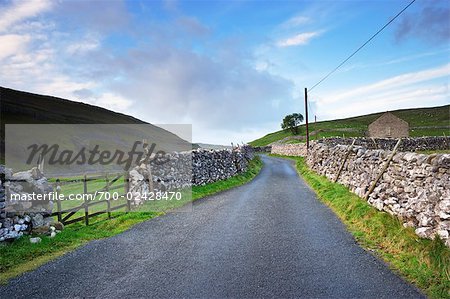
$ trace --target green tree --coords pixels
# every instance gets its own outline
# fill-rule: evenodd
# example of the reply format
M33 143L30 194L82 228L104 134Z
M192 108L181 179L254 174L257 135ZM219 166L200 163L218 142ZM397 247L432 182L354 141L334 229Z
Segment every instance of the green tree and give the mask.
M299 133L299 127L298 127L303 120L304 119L302 114L298 113L292 113L294 114L286 115L284 118L281 124L281 128L284 130L291 130L292 133L296 135Z

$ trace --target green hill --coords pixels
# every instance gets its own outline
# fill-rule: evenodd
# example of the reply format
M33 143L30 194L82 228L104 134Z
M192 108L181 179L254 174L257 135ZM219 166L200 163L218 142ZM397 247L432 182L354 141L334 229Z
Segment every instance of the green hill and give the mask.
M134 142L146 139L151 143L157 144L155 150L163 150L169 152L175 150L186 150L192 148L191 143L166 130L130 116L95 106L50 96L36 94L0 87L0 116L1 126L0 135L0 161L5 162L5 149L9 156L6 162L16 169L23 168L14 164L15 155L21 158L27 150L24 144L42 143L47 140L64 148L76 151L90 144L97 144L103 148L115 150L129 151ZM23 130L15 130L13 137L5 141L5 126L11 124L25 124L34 126L28 126Z
M0 92L1 124L52 124L56 123L61 124L96 124L100 123L107 124L145 124L146 122L124 114L114 112L100 107L46 95L41 95L5 88L0 86Z
M425 136L435 136L450 135L450 104L445 106L426 108L406 109L393 111L389 111L410 124L410 136L416 137ZM353 137L360 137L365 136L368 129L369 124L383 114L381 112L367 115L343 119L310 123L309 128L311 140L325 137L334 137L338 136ZM249 143L254 146L263 146L268 145L274 142L284 140L285 143L291 143L302 142L301 136L305 134L305 125L300 125L300 135L295 136L289 131L280 130L266 135Z

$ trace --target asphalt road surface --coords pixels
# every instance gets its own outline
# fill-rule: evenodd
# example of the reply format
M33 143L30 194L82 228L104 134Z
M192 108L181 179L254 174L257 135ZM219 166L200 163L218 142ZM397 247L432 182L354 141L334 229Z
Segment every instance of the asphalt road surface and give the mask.
M282 159L263 157L265 165L261 173L249 184L197 201L188 212L171 213L140 224L122 234L106 239L91 242L77 250L11 281L7 286L0 287L0 298L82 298L86 297L119 298L292 298L424 298L420 292L395 274L381 261L357 245L351 235L329 208L319 202L315 195L297 175L291 162Z

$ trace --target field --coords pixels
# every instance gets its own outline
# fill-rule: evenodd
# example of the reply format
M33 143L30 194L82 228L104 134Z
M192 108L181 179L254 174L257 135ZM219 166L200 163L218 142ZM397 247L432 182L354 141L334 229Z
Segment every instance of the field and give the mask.
M450 105L438 107L411 109L392 111L390 112L408 122L410 126L410 136L414 137L429 136L450 136ZM313 123L310 123L309 128L310 136L311 140L330 137L363 137L368 129L368 125L379 117L383 113L376 113L368 115L343 119ZM289 131L280 130L266 135L249 143L251 146L264 146L294 135ZM305 125L300 125L300 135L305 135Z

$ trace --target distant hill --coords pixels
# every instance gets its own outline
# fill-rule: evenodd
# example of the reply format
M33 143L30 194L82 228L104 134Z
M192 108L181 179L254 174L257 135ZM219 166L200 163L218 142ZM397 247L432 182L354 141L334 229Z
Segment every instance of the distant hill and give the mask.
M188 149L192 148L191 144L168 131L133 117L95 106L50 96L36 94L0 87L1 161L4 161L4 149L10 149L8 153L17 151L18 155L26 150L19 143L22 139L26 139L30 142L38 142L44 138L55 139L63 146L76 150L84 146L88 140L104 147L126 151L130 150L135 140L141 141L145 138L151 143L156 143L156 149L171 151L175 148ZM8 140L5 146L5 126L9 124L38 124L29 132L21 132L18 139ZM40 125L53 124L44 128L49 132L43 132ZM86 125L86 127L76 126L68 126L68 124ZM59 126L64 123L67 126ZM95 124L90 126L87 124Z
M406 109L391 111L390 112L408 122L410 127L410 136L435 136L450 135L450 105L440 106L441 107L424 108ZM365 136L368 129L368 125L384 113L381 112L367 115L328 121L323 121L315 123L310 123L309 128L311 141L323 137L333 137L337 136L354 137L360 137ZM266 135L249 143L254 146L264 146L278 141L282 141L286 143L295 143L303 141L301 136L294 136L291 132L280 130ZM300 125L300 135L305 135L305 125Z

